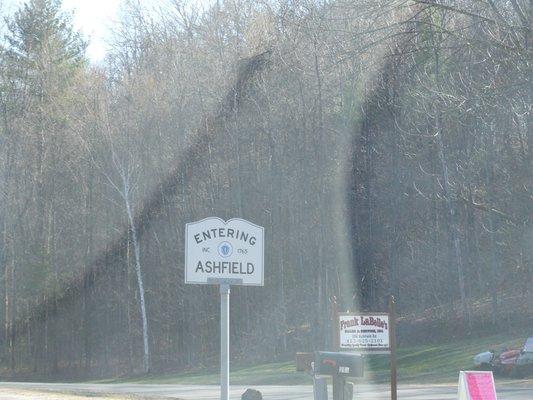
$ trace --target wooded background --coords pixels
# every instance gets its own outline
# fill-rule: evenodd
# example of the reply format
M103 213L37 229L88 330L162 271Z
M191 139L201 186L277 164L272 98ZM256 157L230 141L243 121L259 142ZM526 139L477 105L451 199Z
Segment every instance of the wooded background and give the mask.
M221 0L202 8L194 1L164 0L156 10L145 10L140 2L125 0L106 61L94 66L85 56L86 42L74 29L59 0L30 0L6 20L0 55L0 263L2 296L0 342L4 373L19 377L93 377L184 369L215 365L218 355L218 288L184 284L184 224L211 216L245 218L266 228L265 287L232 289L231 320L232 359L253 362L292 358L295 352L329 347L331 298L335 296L341 309L383 311L391 293L398 301L400 341L440 340L533 324L533 227L532 40L533 2L529 0L326 0Z

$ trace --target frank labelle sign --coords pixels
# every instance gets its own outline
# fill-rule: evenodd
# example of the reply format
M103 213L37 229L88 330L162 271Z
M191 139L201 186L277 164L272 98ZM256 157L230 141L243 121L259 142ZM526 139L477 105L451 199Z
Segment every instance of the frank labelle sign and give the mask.
M221 280L228 280L233 284L237 284L253 286L263 286L264 278L263 272L264 244L263 240L264 228L245 220L236 218L225 221L216 217L211 217L195 222L186 224L185 282L200 284L216 283Z
M347 314L339 314L338 326L340 337L339 344L341 350L351 350L356 351L360 350L371 351L390 351L389 317L388 314L382 314L378 313L372 314Z

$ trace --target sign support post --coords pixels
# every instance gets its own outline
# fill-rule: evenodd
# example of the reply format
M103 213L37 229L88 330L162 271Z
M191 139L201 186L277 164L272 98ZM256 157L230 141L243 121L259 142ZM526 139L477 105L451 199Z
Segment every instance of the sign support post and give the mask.
M340 341L339 322L338 324L339 318L338 304L337 301L336 296L332 296L331 300L332 310L332 320L333 338L332 347L333 351L339 351L340 349Z
M391 295L389 299L389 313L390 317L389 321L390 345L390 354L391 376L391 400L397 400L397 371L396 348L396 320L395 301L394 296Z
M220 283L220 311L221 319L220 323L221 331L221 361L220 377L221 381L221 400L229 400L229 313L230 285L227 283Z

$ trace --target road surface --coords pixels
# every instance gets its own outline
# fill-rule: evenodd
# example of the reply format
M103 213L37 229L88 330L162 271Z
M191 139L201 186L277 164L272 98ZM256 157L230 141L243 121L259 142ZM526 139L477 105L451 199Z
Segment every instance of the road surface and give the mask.
M78 384L8 383L0 383L0 400L66 400L93 399L121 398L152 399L213 400L219 400L219 390L217 386L205 385L157 385L135 384ZM399 385L399 400L457 400L457 385ZM312 400L312 386L257 386L253 388L261 391L265 400ZM533 381L523 381L514 383L508 382L497 385L498 400L533 400ZM354 395L354 400L386 400L390 399L387 385L357 385ZM247 387L244 386L233 386L230 395L231 399L238 400ZM62 395L42 394L49 392L67 393L71 395ZM32 396L27 396L28 391L35 391L39 393Z

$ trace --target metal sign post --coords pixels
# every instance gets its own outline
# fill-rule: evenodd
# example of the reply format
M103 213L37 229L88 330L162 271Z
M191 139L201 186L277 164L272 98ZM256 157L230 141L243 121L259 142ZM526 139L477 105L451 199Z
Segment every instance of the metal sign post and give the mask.
M264 228L242 219L233 219L226 221L216 217L212 217L195 222L186 224L185 245L185 283L192 284L219 284L220 298L220 384L221 400L229 400L229 370L230 350L229 346L230 334L229 328L230 296L230 285L263 286L264 278L263 262L264 258Z
M221 400L229 400L229 307L230 285L226 283L222 283L220 286L220 310L221 318L220 322L221 354L221 367L220 371L221 389Z
M220 400L229 400L229 389L230 385L229 381L230 363L230 333L229 329L230 315L230 299L231 285L242 285L242 280L238 279L224 279L208 278L207 283L219 285L220 299Z

